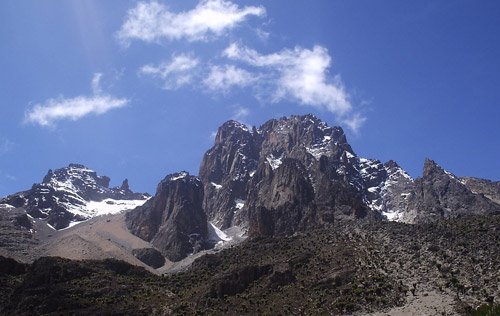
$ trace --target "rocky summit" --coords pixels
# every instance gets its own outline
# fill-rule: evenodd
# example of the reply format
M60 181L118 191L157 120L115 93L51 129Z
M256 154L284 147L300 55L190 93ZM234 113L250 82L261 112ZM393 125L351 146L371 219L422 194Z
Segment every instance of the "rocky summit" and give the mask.
M95 216L133 208L144 203L149 196L148 194L134 193L130 189L126 178L120 187L109 188L110 178L105 176L98 176L96 172L80 164L70 164L66 167L54 170L49 170L41 183L33 184L32 188L6 197L0 200L0 205L23 209L28 216L34 219L41 219L56 230L63 229L82 221L86 220Z
M259 127L250 128L243 124L232 120L225 123L218 129L214 145L203 155L198 178L182 173L168 176L160 183L155 197L129 214L127 218L128 227L136 235L158 246L164 255L175 261L206 247L211 242L204 227L241 232L239 236L251 237L281 235L291 235L300 231L331 227L334 221L347 221L359 219L389 220L412 224L462 216L498 213L500 209L498 202L498 189L484 181L458 178L429 159L425 161L422 177L415 180L393 159L384 163L378 160L359 157L351 147L341 127L331 127L313 115L285 117L268 121ZM488 190L478 191L479 186Z

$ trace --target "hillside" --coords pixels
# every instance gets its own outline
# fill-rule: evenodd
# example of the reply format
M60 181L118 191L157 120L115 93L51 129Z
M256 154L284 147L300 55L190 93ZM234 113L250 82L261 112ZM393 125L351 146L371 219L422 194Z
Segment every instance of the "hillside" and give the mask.
M95 261L72 261L54 258L41 258L29 267L23 265L2 271L3 312L21 314L36 310L41 313L64 312L90 313L103 312L143 314L296 314L363 314L381 312L385 315L397 315L402 312L407 315L452 315L469 313L478 305L499 300L500 295L498 287L499 277L497 268L500 264L500 216L480 216L414 225L376 221L352 222L336 225L334 230L314 230L287 237L262 237L246 241L238 246L196 259L189 271L159 277L115 260Z

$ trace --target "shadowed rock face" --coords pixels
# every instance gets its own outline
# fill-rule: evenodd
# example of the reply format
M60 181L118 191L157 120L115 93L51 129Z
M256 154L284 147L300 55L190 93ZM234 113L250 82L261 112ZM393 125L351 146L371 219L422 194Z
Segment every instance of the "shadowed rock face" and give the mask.
M156 269L162 267L165 263L165 259L159 251L153 248L141 248L139 249L134 249L132 252L135 257L144 263Z
M226 228L235 224L240 225L246 223L246 219L236 215L237 207L235 200L245 200L247 192L246 187L251 177L252 173L256 170L259 159L259 150L261 138L257 136L256 130L251 131L244 125L235 121L228 121L222 125L219 129L216 137L214 146L206 152L201 163L199 175L204 185L205 198L204 196L203 206L208 218L221 228Z
M314 220L316 213L316 206L313 202L314 198L314 190L306 172L305 168L300 161L294 159L286 158L280 167L273 171L271 167L267 164L263 164L254 179L251 183L248 198L249 219L250 221L249 234L253 236L258 235L290 234L297 230L299 227L306 226L307 221Z
M194 253L205 248L207 239L207 218L202 208L203 198L203 187L201 182L197 177L191 176L185 172L168 175L158 186L156 195L141 206L128 213L126 217L127 226L132 233L139 237L152 243L164 256L173 261L181 260L189 254Z
M204 206L208 219L220 227L225 228L235 225L248 228L251 235L289 234L297 230L322 226L333 221L334 213L338 213L340 217L353 218L366 216L370 211L363 202L363 192L362 178L357 167L358 160L347 141L343 130L339 127L330 127L312 115L290 117L268 121L259 128L249 129L240 123L229 121L219 128L214 145L204 156L200 169L200 177L204 184L205 191ZM357 183L357 188L350 183Z

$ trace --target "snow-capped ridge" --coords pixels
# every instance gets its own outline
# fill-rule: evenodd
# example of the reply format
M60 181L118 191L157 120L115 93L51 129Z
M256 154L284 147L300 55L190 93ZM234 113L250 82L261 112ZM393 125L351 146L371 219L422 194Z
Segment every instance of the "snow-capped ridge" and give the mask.
M48 171L41 183L33 185L31 189L5 198L3 200L16 206L24 208L31 217L43 219L56 230L69 227L79 222L87 220L98 215L114 213L133 208L144 203L149 198L149 194L132 192L128 186L128 180L123 180L121 187L109 188L110 177L100 176L93 170L81 164L71 163L66 167Z

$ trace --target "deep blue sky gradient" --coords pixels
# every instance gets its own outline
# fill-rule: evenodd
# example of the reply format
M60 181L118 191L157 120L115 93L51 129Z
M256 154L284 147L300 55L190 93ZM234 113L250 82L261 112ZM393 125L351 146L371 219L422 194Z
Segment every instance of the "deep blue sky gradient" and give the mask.
M500 180L500 1L304 1L237 1L238 5L263 5L267 11L265 18L252 17L224 36L208 42L170 41L156 45L135 41L126 49L115 38L129 10L137 1L58 0L42 1L5 0L0 2L0 196L29 188L32 183L40 181L47 170L78 162L112 178L112 184L117 185L127 176L133 190L154 193L157 182L169 173L184 169L196 175L203 154L212 144L212 133L241 106L251 110L244 123L260 126L268 119L293 114L313 113L331 125L339 124L337 118L331 113L287 101L276 103L263 102L238 89L225 95L215 95L188 85L173 91L161 89L161 83L136 74L141 66L159 62L179 53L190 53L215 62L220 61L220 52L235 40L266 54L297 46L310 49L315 45L326 47L333 60L330 76L340 75L356 106L368 119L357 134L346 129L349 141L359 156L383 160L394 159L414 177L420 176L425 157L430 157L454 174ZM130 99L130 105L99 116L88 116L76 121L59 121L53 129L23 122L25 113L33 105L58 96L70 97L91 94L90 81L96 72L101 72L103 89L114 96ZM162 1L174 12L192 9L198 1ZM259 39L254 31L258 26L271 34L267 41Z

